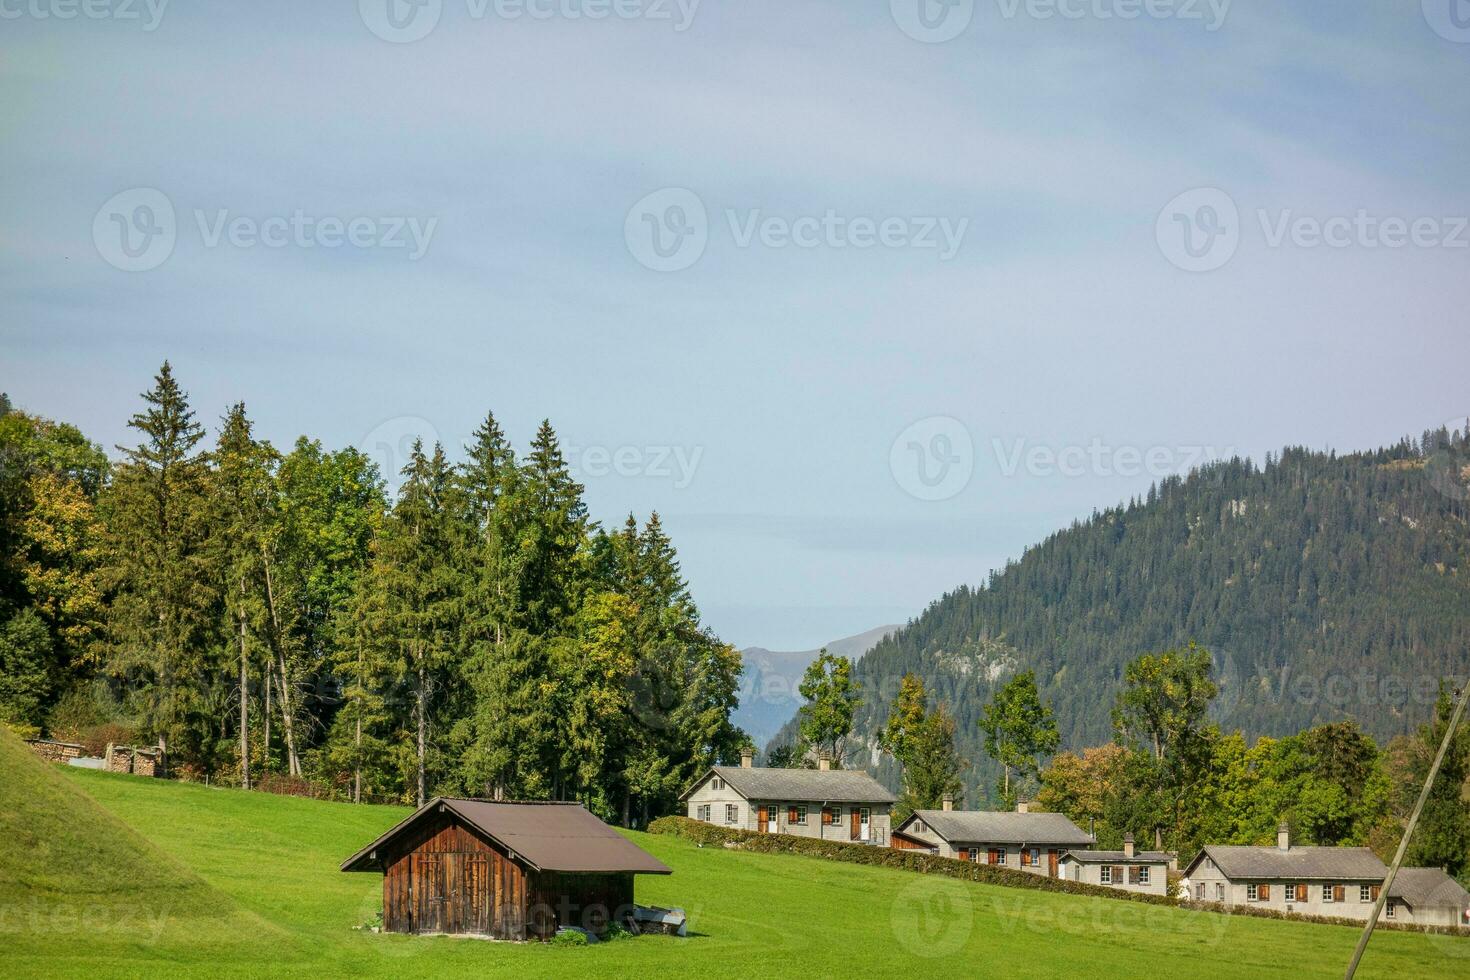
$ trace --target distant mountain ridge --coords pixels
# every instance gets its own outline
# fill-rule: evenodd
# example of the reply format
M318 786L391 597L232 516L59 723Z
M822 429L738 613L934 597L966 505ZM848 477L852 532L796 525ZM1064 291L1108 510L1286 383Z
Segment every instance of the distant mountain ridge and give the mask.
M764 746L800 706L801 700L797 691L805 670L818 656L820 649L795 652L780 652L752 646L740 652L746 669L742 679L740 706L732 715L734 722L751 736L757 746ZM833 654L858 660L886 636L900 628L895 625L886 625L827 643L824 648Z
M1237 458L1162 481L1143 498L1099 513L1051 536L977 588L964 586L936 600L919 618L875 646L857 667L866 694L856 722L858 748L846 762L871 769L892 787L899 781L896 764L875 746L901 675L916 672L955 712L972 803L986 798L996 775L978 734L978 715L998 684L1021 670L1035 669L1042 696L1053 705L1065 747L1081 748L1111 739L1110 711L1126 664L1137 656L1196 641L1213 652L1222 689L1214 714L1222 726L1254 736L1286 734L1329 721L1352 718L1380 741L1412 730L1430 715L1438 679L1470 674L1470 435L1439 430L1388 449L1345 455L1288 448L1262 466ZM789 720L776 742L795 737Z

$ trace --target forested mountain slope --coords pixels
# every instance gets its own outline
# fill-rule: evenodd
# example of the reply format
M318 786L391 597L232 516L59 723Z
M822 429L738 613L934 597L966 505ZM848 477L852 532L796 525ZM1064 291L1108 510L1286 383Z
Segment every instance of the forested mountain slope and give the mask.
M1214 709L1221 725L1253 736L1291 733L1322 722L1351 718L1380 740L1408 731L1428 717L1439 677L1470 673L1470 468L1465 434L1440 430L1385 450L1343 456L1290 448L1261 467L1239 458L1161 482L1144 499L1105 511L1051 536L978 588L962 587L936 601L921 616L874 647L856 668L866 699L856 718L857 734L872 747L903 675L914 671L951 706L959 723L959 748L972 765L966 785L990 787L994 771L984 753L976 719L997 684L1020 670L1035 669L1041 693L1055 711L1064 747L1079 748L1111 738L1110 710L1126 663L1141 654L1196 641L1212 650L1223 691ZM872 756L849 758L895 784L895 763L872 748ZM789 723L776 740L790 740L795 730Z

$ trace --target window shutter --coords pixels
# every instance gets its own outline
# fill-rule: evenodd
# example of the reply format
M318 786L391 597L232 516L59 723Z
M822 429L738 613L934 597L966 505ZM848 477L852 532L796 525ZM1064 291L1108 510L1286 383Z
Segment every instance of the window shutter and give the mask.
M969 848L958 848L958 859L962 861L969 861Z
M1115 866L1113 869L1113 880L1115 884L1123 884L1125 880L1125 870L1123 866Z
M793 805L788 807L788 822L794 824L797 822L797 808Z
M1262 883L1258 888L1258 892L1259 900L1264 901L1269 901L1270 897L1270 885Z
M1376 902L1380 895L1381 889L1381 885L1373 885L1371 888L1371 892L1372 900Z
M1333 902L1343 902L1345 898L1345 887L1342 885L1333 885Z

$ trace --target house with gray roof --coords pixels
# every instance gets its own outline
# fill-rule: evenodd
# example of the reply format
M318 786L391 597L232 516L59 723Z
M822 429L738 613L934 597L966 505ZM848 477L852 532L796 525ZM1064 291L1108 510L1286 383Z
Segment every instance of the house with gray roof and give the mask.
M1276 846L1205 846L1183 871L1179 896L1189 900L1261 908L1312 916L1368 920L1388 869L1371 850L1365 847L1293 846L1289 828L1283 823L1278 830Z
M866 772L832 769L829 759L821 759L816 770L760 768L753 766L753 753L743 753L740 767L714 766L698 779L681 798L689 818L736 829L887 846L891 827L891 808L897 797Z
M1081 849L1069 850L1061 856L1059 864L1060 877L1067 880L1147 894L1164 895L1168 893L1167 875L1177 858L1172 852L1136 850L1133 834L1124 836L1123 850L1105 850Z
M1384 921L1406 922L1417 925L1454 926L1470 930L1470 893L1444 870L1439 868L1400 868L1394 879L1385 908Z
M1060 858L1069 850L1091 847L1095 840L1060 813L1031 812L1027 803L1019 803L1016 812L955 811L952 798L945 797L943 810L916 810L893 831L893 847L904 849L921 850L944 857L1003 866L1049 877L1060 877Z

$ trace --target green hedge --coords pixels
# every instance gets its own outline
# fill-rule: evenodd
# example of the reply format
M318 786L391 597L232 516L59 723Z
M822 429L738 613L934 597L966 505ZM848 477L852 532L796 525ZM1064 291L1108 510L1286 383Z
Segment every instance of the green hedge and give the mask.
M672 835L703 845L732 845L742 850L769 853L795 854L859 864L887 867L965 880L1041 891L1060 892L1177 907L1180 903L1174 897L1139 893L1102 886L1051 878L1014 869L935 856L911 850L817 839L785 834L765 834L716 826L681 816L671 816L655 820L648 828L650 833Z
M765 834L713 825L681 816L669 816L654 821L648 828L649 833L676 836L701 845L722 846L762 853L795 854L856 864L873 865L990 884L1210 911L1223 914L1343 925L1361 929L1363 920L1317 917L1249 906L1226 906L1213 903L1183 902L1171 894L1163 896L1131 892L1113 888L1050 878L1013 869L940 857L914 851L780 834ZM1441 934L1468 938L1465 929L1381 921L1377 929Z

